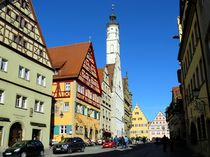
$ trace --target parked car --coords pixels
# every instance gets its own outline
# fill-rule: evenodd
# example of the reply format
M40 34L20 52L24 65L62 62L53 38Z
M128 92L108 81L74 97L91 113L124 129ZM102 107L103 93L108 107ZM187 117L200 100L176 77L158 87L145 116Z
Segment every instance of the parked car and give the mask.
M7 148L3 153L3 157L27 157L36 156L34 157L40 156L44 156L44 147L42 143L38 140L22 140L24 141L20 141L16 143L11 147Z
M58 143L59 144L54 144L53 147L53 154L60 153L58 152L67 153L72 153L74 151L81 150L79 151L84 152L85 148L85 144L83 140L82 139L78 137L73 137L75 138L65 138Z
M117 147L116 142L115 142L112 140L108 140L104 142L102 146L102 148L110 148Z

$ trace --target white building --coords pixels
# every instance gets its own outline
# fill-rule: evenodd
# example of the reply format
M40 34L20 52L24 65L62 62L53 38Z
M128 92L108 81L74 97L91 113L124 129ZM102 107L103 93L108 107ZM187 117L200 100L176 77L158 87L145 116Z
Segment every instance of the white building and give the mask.
M107 68L108 67L103 67L105 68L98 69L98 73L101 85L102 90L102 94L100 102L100 134L101 138L106 137L110 137L111 135L111 101L111 95L109 81L109 74Z
M124 121L123 123L124 117L124 96L123 91L122 76L121 72L120 55L120 51L119 30L119 24L117 23L115 14L112 11L112 15L109 17L110 19L107 25L107 29L106 50L106 62L108 71L110 75L111 96L111 131L113 132L113 136L118 135L116 136L120 136L124 135Z
M161 138L165 135L166 137L170 138L169 131L168 123L166 122L166 118L164 114L161 112L160 111L151 123L150 122L149 129L149 139L151 140L155 138Z

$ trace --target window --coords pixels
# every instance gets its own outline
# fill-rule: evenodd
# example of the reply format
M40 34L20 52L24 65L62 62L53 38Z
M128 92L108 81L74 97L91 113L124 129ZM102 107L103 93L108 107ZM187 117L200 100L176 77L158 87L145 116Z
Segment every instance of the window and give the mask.
M11 9L9 8L7 8L6 13L7 15L11 15Z
M66 82L65 85L65 91L70 91L70 82Z
M3 105L4 101L4 91L0 89L0 103L2 103Z
M60 134L66 134L67 132L67 126L63 125L61 125L60 128Z
M25 25L25 20L21 15L20 19L20 23L19 27L23 29Z
M33 26L31 26L31 31L34 32L35 32L35 27Z
M43 104L45 104L41 101L37 100L35 100L35 104L34 109L35 112L43 112L44 111L43 106L44 108Z
M16 98L16 107L21 108L26 108L27 101L27 97L21 96L22 95L17 95Z
M37 74L37 84L42 85L40 86L45 86L46 84L46 78L43 76L39 74Z
M13 40L15 43L20 45L24 47L25 49L27 46L27 41L23 39L24 38L20 35L13 34Z
M142 120L141 116L139 119L138 117L138 120Z
M69 102L65 102L64 105L64 112L68 112L69 110Z
M29 7L26 1L25 0L21 0L20 2L20 6L24 9L27 9Z
M30 72L30 70L21 66L19 66L19 77L25 79L25 80L29 80Z
M0 57L0 70L6 72L7 70L8 61L5 59Z
M139 115L139 112L135 112L135 115Z

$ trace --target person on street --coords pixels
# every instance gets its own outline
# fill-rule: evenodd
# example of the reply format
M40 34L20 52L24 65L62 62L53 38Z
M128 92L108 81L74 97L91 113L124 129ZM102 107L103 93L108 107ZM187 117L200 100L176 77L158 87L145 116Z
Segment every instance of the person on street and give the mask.
M114 142L116 143L116 149L119 144L119 140L117 136L117 134L114 138Z
M129 148L128 147L129 140L127 136L126 135L124 139L125 141L125 148Z
M163 147L163 151L166 152L167 148L167 146L168 138L164 135L162 139Z

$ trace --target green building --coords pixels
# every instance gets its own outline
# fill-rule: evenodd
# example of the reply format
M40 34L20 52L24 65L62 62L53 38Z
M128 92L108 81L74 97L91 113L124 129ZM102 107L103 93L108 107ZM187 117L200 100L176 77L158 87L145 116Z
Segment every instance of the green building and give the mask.
M51 99L52 101L51 92L52 78L53 72L45 43L38 24L33 8L31 0L0 0L0 151L4 150L7 147L20 140L35 139L39 139L44 144L45 148L49 146L50 123L51 111Z

